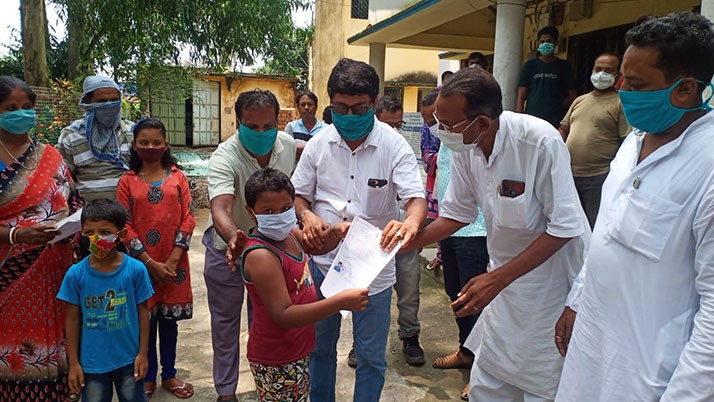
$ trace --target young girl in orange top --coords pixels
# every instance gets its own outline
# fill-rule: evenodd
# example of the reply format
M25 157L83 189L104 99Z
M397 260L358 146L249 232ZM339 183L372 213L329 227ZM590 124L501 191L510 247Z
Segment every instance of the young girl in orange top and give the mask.
M130 170L120 179L117 190L117 199L131 213L127 225L128 233L124 241L130 255L142 261L148 269L156 293L149 301L148 306L151 313L151 321L148 358L149 370L145 380L145 390L149 400L155 390L158 367L156 344L158 328L162 371L162 386L180 398L188 398L194 394L192 385L176 378L175 360L178 330L177 321L192 318L192 297L188 251L190 239L195 225L188 180L178 167L168 148L165 125L158 120L146 117L135 124L130 161Z

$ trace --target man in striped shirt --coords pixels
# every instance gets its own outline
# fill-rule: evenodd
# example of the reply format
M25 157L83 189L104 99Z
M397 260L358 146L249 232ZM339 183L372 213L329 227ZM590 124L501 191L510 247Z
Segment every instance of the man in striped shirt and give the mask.
M103 76L89 76L84 80L82 97L79 103L86 111L83 117L62 130L56 147L63 156L77 184L80 196L86 201L102 198L115 199L116 188L119 178L127 171L131 145L133 122L121 117L121 95L118 85L110 78Z

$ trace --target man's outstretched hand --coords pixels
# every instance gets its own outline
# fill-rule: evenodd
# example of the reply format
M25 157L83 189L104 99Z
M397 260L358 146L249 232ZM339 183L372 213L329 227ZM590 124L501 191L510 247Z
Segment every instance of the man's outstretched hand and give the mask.
M230 269L233 271L237 270L236 262L239 261L248 240L247 234L241 229L237 229L234 235L229 242L226 252L226 259Z

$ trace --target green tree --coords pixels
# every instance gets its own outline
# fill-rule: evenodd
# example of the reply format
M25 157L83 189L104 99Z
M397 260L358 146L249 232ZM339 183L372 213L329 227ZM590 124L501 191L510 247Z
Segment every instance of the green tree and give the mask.
M125 0L120 2L107 0L53 0L61 6L68 28L69 39L68 50L70 75L74 77L99 66L108 65L114 67L114 74L120 78L130 78L136 74L136 65L157 64L168 64L179 65L182 50L188 50L193 63L211 69L232 69L239 65L250 65L259 54L270 57L278 53L285 42L291 39L292 29L291 10L307 7L307 0Z
M302 28L293 28L287 40L277 44L271 57L267 59L264 66L256 70L257 73L265 74L286 75L298 79L297 88L299 90L307 89L307 85L309 68L309 48L314 35L314 25Z

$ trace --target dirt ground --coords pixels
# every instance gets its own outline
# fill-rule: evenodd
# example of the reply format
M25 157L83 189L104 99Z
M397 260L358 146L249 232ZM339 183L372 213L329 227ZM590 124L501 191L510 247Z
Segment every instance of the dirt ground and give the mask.
M397 338L395 294L392 306L392 321L387 353L387 377L381 400L387 402L400 402L421 401L426 402L459 400L459 393L468 380L468 370L440 370L432 368L431 363L436 357L453 352L457 347L457 328L448 305L448 298L444 292L441 276L425 269L425 258L433 258L434 249L426 249L422 252L421 303L419 316L421 323L421 343L425 350L427 364L421 367L413 367L405 364L401 348L401 341ZM196 393L189 401L200 402L216 401L216 396L212 378L212 355L210 322L205 283L203 279L204 250L200 240L207 225L209 210L199 209L196 217L197 221L190 252L191 276L194 298L194 319L180 322L177 357L178 377L192 383ZM351 320L343 320L341 337L338 346L337 401L352 401L355 371L346 365L346 357L351 345ZM245 357L246 343L248 335L247 320L243 319L240 337L241 357L238 391L238 401L257 401L252 375ZM173 395L159 387L153 396L152 402L178 401ZM243 318L246 313L244 302Z

